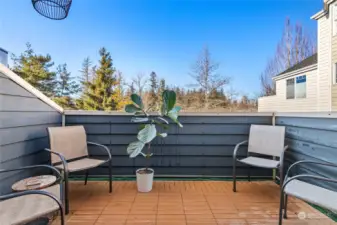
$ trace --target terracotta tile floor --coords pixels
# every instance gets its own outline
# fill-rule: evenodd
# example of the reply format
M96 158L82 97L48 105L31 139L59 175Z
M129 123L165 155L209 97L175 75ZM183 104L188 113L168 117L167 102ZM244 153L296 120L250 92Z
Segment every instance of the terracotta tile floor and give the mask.
M232 183L227 181L156 181L152 192L148 193L138 193L136 189L136 183L133 181L117 181L113 183L113 193L108 194L108 183L104 181L99 182L88 182L88 186L84 186L82 182L71 182L70 207L71 211L67 218L67 225L84 225L149 224L163 225L208 224L277 224L278 218L279 196L279 189L277 185L270 181L258 182L238 182L238 193L232 193ZM309 225L317 225L336 224L327 217L305 203L297 199L289 198L288 213L289 219L284 220L284 224ZM298 214L306 216L306 219L299 219ZM52 224L58 224L57 220Z

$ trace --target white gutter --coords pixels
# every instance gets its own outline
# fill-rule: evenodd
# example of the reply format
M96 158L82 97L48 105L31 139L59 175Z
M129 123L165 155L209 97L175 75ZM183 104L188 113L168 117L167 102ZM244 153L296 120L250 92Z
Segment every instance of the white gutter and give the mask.
M309 18L312 19L317 20L326 15L328 12L324 10L322 10L320 11L311 17Z
M62 107L61 107L41 92L35 88L30 84L23 79L12 71L7 67L0 63L0 72L2 73L19 85L34 95L39 99L53 108L57 111L61 113L65 112L64 111Z
M274 81L283 79L289 77L300 74L314 70L318 69L317 68L317 64L314 64L309 66L293 71L280 75L273 77L272 80L274 80Z

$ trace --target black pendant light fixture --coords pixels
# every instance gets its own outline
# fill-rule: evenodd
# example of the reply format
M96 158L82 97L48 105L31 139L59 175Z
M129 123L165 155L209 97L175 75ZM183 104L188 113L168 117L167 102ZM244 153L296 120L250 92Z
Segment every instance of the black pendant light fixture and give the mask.
M38 13L50 19L56 20L60 20L65 19L68 15L71 6L72 0L32 0L32 2L33 6Z

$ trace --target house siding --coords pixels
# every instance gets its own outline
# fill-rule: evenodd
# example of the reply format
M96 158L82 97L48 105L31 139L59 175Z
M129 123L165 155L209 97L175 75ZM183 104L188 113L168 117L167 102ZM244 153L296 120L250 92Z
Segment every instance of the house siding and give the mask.
M49 162L49 157L47 153L41 150L49 146L49 143L46 128L50 126L60 126L62 118L60 113L11 80L5 75L0 72L0 161L0 169L7 169L36 164L45 164ZM0 174L0 194L4 194L10 192L10 187L15 181L33 174L35 171L20 171Z
M150 167L155 169L155 176L221 176L232 177L232 156L235 145L240 142L248 139L249 129L251 124L272 124L272 116L180 116L180 120L184 127L180 128L175 125L172 125L166 138L156 138L152 145L154 154L151 158ZM145 159L141 156L130 159L126 152L127 146L130 142L135 141L138 129L138 125L130 122L131 116L127 115L66 115L66 126L83 125L87 133L87 140L107 145L111 151L112 156L113 174L116 176L135 175L136 169L146 166ZM271 170L251 168L251 176L264 176L271 177L272 173ZM90 175L108 175L107 164L101 167L90 170ZM89 153L96 157L101 157L105 153L95 146L89 146ZM247 177L248 167L238 164L238 175ZM241 156L246 156L247 146L243 146L239 154Z
M331 71L331 35L332 37L331 28L332 30L331 21L331 16L327 15L318 20L318 63L317 92L317 96L318 104L317 111L331 111Z
M337 111L337 87L335 73L334 69L336 68L334 66L336 62L337 64L337 35L333 35L332 33L332 44L331 51L332 59L331 63L332 73L331 71L332 83L331 92L332 98L331 96L332 104L332 111ZM331 4L330 12L334 13L333 7Z
M317 69L311 71L282 79L276 81L276 96L271 96L259 98L258 103L258 111L261 112L300 112L317 111ZM300 99L286 99L286 80L292 78L304 75L306 75L306 98Z
M337 144L336 140L337 130L337 122L336 118L317 118L295 117L276 116L276 125L286 126L286 143L289 147L285 155L285 163L286 167L295 162L301 160L307 160L319 162L332 163L337 164ZM310 164L303 164L293 170L292 175L302 173L316 175L334 179L336 178L337 168L323 166ZM310 179L308 181L320 186L337 191L337 184Z

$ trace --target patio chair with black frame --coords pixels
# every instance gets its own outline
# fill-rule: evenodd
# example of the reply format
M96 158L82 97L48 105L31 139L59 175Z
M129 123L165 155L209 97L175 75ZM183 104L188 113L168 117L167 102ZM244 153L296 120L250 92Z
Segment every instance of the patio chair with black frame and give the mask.
M293 163L289 168L286 174L283 185L281 191L280 203L279 214L279 225L282 225L282 219L287 217L287 211L288 195L295 197L302 200L313 204L337 212L337 192L335 191L324 188L311 183L307 182L308 180L315 181L313 180L320 181L329 183L337 183L337 179L333 179L315 175L305 174L300 174L289 178L289 174L292 169L301 164L311 164L329 167L333 167L337 168L337 164L319 162L304 160ZM282 209L284 207L284 215Z
M88 174L88 170L97 167L106 163L108 163L109 177L109 192L112 193L112 171L111 154L109 149L107 146L92 142L87 142L86 132L83 126L68 126L64 127L49 127L48 129L50 144L50 149L46 148L45 150L51 153L51 161L54 166L59 169L64 173L65 191L65 211L67 215L69 212L69 183L68 179L69 173L81 171L86 171L85 176L85 185L87 184ZM108 158L104 160L90 157L88 150L87 145L93 145L97 146L106 151Z
M49 187L43 189L37 190L29 190L18 192L16 192L0 196L0 224L22 224L33 221L43 216L56 211L60 211L61 224L64 225L65 223L64 211L63 202L64 197L63 192L62 177L59 171L55 168L51 166L47 165L34 165L14 169L0 170L0 174L25 170L38 169L46 168L53 171L57 178L55 184Z
M271 169L279 169L280 177L280 186L282 187L283 179L282 181L283 173L283 165L284 153L289 146L284 146L285 132L285 127L283 126L256 125L251 125L250 130L249 136L249 140L244 141L236 145L234 150L233 157L233 192L236 192L236 165L237 161L244 164L248 165L248 178L250 182L250 170L251 166L256 167ZM240 159L237 158L237 154L241 146L248 143L248 148L247 157ZM258 156L251 156L250 153L253 153L266 156L273 157L278 157L278 160L270 159Z

